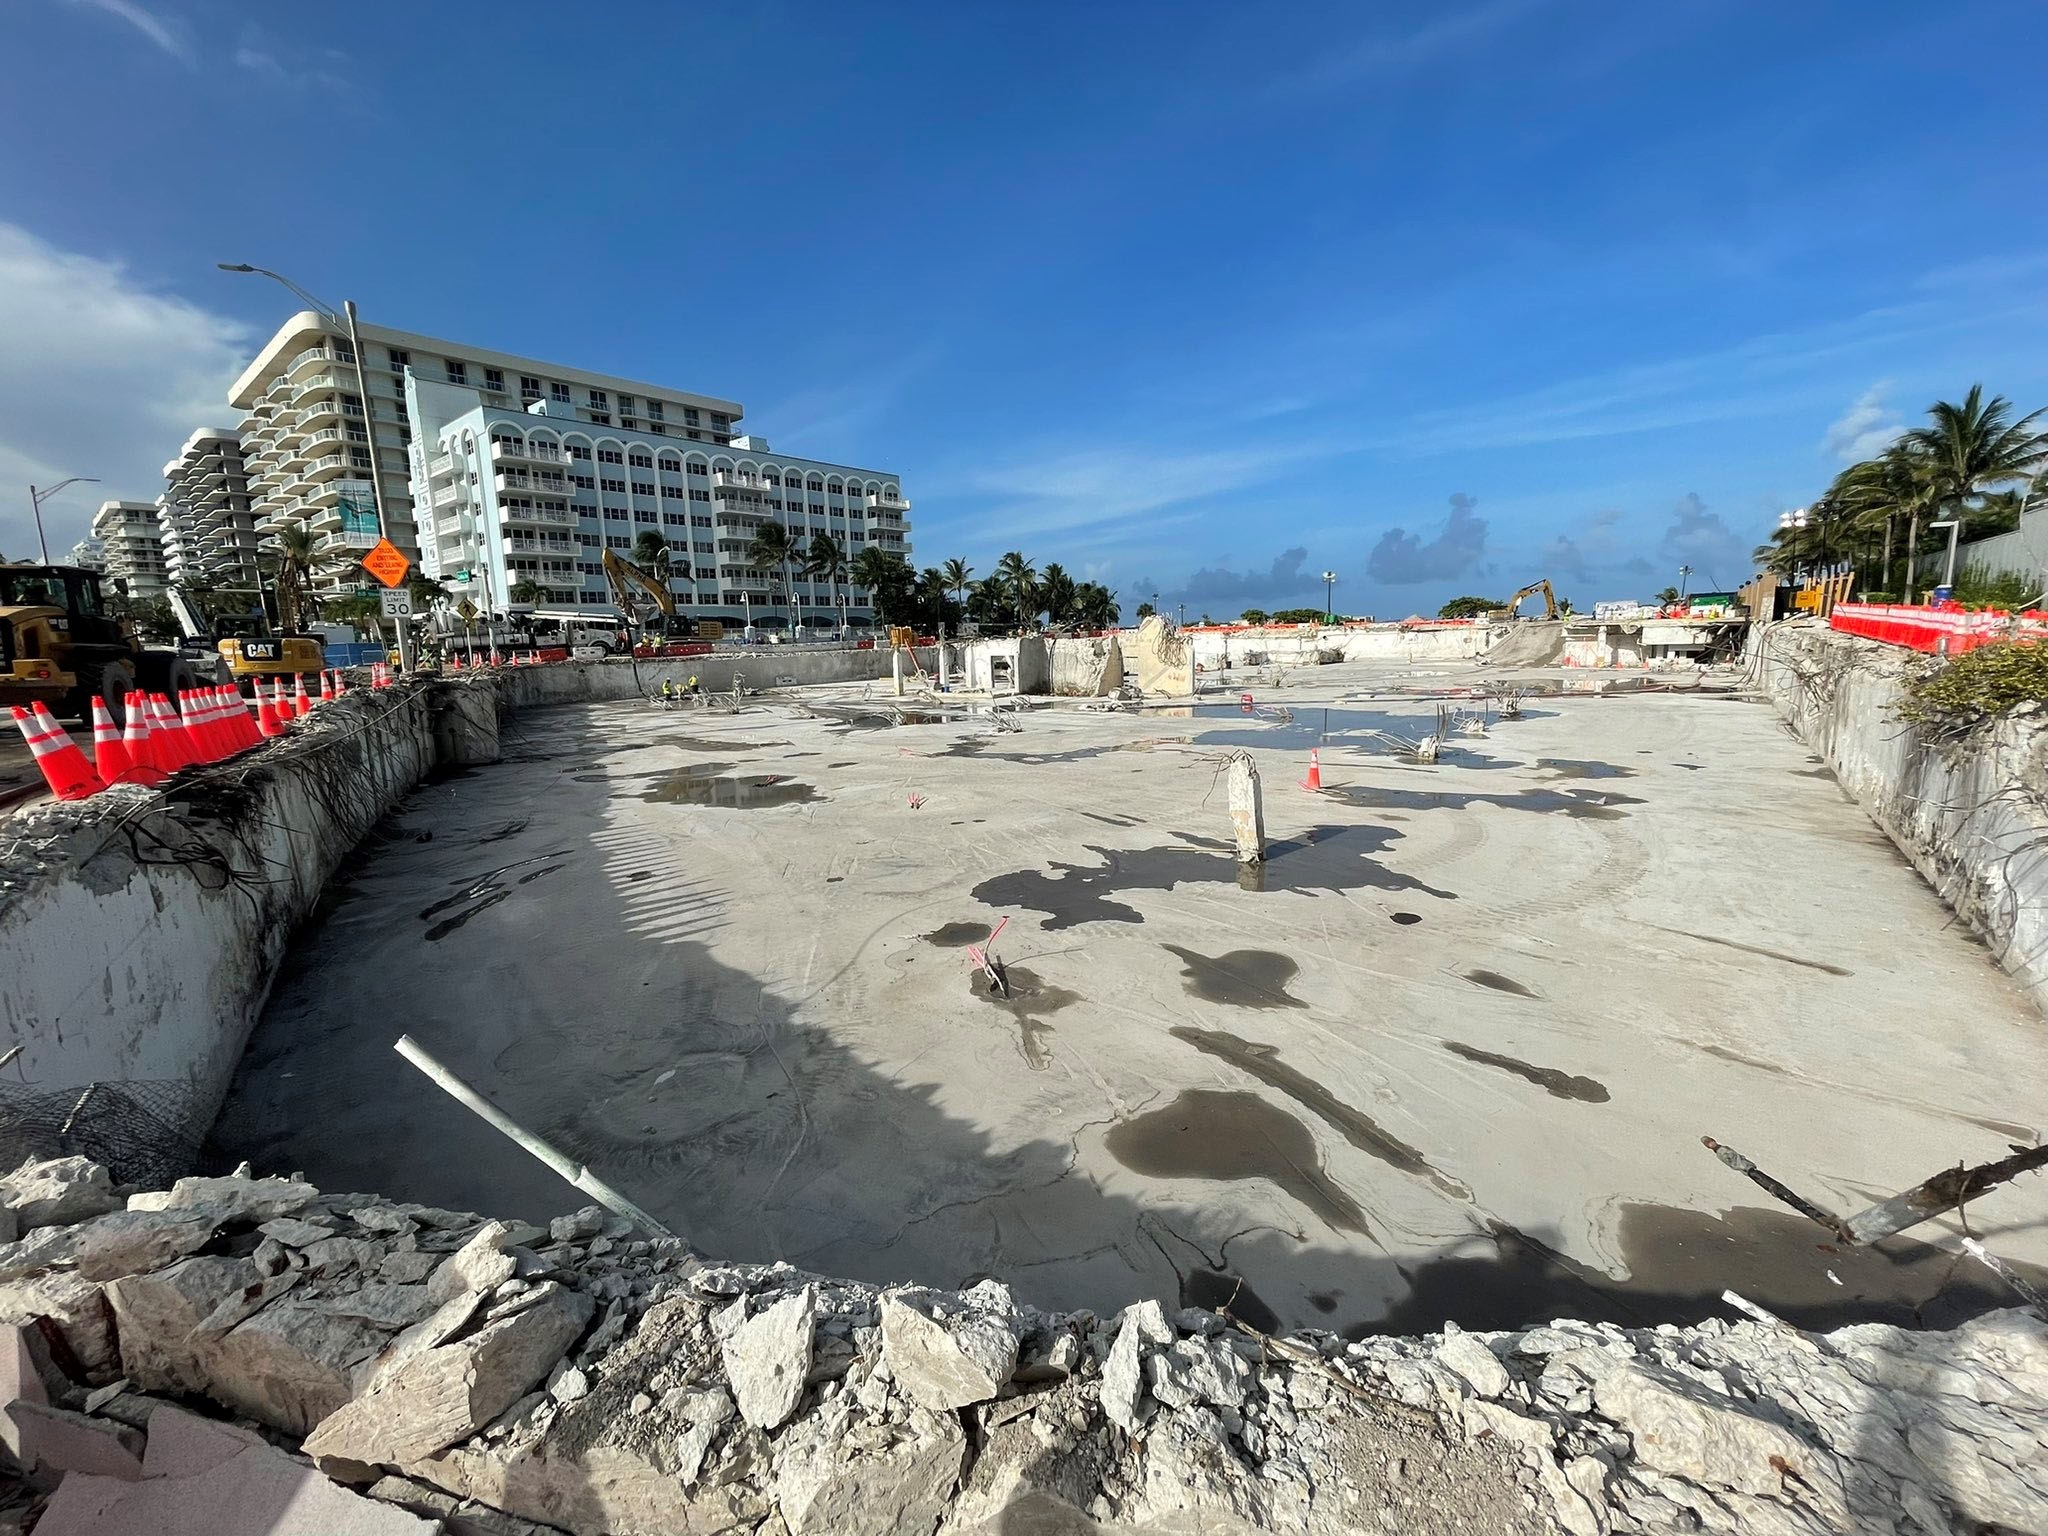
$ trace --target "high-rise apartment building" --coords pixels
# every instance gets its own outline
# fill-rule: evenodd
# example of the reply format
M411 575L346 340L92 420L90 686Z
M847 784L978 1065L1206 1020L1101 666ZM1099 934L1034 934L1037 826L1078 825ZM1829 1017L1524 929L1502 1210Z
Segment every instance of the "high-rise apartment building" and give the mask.
M73 545L67 558L71 565L104 572L106 568L106 547L100 538L89 536Z
M164 466L165 491L158 499L160 536L171 581L179 585L254 586L256 577L255 558L258 540L238 433L224 428L202 427L191 434L176 457Z
M106 549L106 571L133 598L144 599L163 595L169 586L168 569L160 541L157 505L147 501L108 500L101 504L92 521L92 534Z
M603 548L629 549L640 529L660 529L672 544L672 583L680 604L707 618L724 609L737 619L824 616L837 608L823 583L801 583L770 609L769 573L749 571L737 546L753 531L740 519L774 517L806 543L812 530L833 533L851 557L871 543L909 554L898 477L767 453L759 440L736 435L743 409L737 402L372 325L359 325L360 367L340 321L308 311L290 317L232 388L229 402L247 412L239 430L256 533L303 521L334 552L365 550L377 538L371 476L381 485L388 534L430 576L446 580L473 570L497 609L507 607L511 588L528 579L549 595L538 607L562 605L595 617L615 614L599 565ZM501 438L515 437L556 459L505 461ZM862 617L867 597L841 583L838 594ZM762 477L750 501L739 483L744 476Z

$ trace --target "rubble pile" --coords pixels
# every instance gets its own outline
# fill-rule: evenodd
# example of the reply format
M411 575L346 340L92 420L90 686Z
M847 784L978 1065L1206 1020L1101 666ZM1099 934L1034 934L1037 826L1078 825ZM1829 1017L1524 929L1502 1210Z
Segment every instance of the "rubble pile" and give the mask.
M1521 1332L1349 1340L1313 1333L1271 1340L1222 1313L1140 1303L1111 1318L1034 1311L993 1280L960 1292L874 1287L773 1267L711 1264L594 1207L538 1226L318 1190L296 1178L183 1178L169 1192L122 1191L94 1164L72 1158L25 1166L0 1182L0 1437L14 1466L0 1532L63 1536L131 1530L296 1533L697 1533L1299 1532L1849 1532L2048 1531L2048 1324L2022 1311L1994 1313L1944 1335L1865 1325L1818 1336L1757 1322L1630 1330L1565 1321Z

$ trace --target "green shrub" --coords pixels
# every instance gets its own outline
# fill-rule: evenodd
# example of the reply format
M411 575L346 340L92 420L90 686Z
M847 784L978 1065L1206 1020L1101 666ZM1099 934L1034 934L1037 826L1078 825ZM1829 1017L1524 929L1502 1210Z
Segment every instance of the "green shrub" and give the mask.
M1957 576L1953 594L1955 600L1965 608L2018 611L2029 607L2040 591L2038 578L2016 571L1990 572L1967 565Z
M2023 702L2048 700L2048 644L2025 641L2000 641L1958 656L1907 682L1900 708L1901 718L1916 725L1959 730L2000 715Z

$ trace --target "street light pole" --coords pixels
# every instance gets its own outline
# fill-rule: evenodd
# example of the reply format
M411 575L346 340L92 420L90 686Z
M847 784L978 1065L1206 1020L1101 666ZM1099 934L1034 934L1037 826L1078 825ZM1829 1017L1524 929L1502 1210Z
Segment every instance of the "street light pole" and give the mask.
M1930 530L1946 527L1949 531L1949 537L1944 579L1942 585L1944 590L1953 591L1961 518L1947 520L1932 521L1928 524Z
M339 321L346 329L359 395L363 404L366 445L369 458L374 511L380 540L390 537L378 450L374 404L368 388L354 300L345 300L340 315L280 273L243 263L216 263L221 271L267 276L311 306L324 322ZM409 630L404 619L395 619L394 624L399 642L401 670L410 672L413 662Z
M42 503L70 485L81 483L100 483L93 477L70 477L53 486L40 490L31 483L29 487L33 514L38 537L42 563L49 564L49 559L46 537L40 511Z
M1681 606L1685 604L1689 593L1689 578L1692 573L1692 567L1688 564L1682 564L1678 570L1681 578L1680 597Z
M1326 570L1321 573L1326 585L1325 624L1333 622L1333 590L1334 582L1337 578L1336 573L1330 570Z

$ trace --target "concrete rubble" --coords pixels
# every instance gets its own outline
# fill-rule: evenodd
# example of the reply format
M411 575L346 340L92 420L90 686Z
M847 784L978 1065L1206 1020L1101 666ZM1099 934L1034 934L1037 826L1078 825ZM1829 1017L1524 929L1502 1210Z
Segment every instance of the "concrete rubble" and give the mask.
M1269 1339L1216 1312L1137 1303L1114 1317L1037 1311L991 1280L959 1292L877 1287L771 1266L714 1265L594 1208L536 1227L237 1174L136 1194L71 1161L25 1167L3 1182L12 1210L51 1218L0 1248L0 1384L9 1474L0 1530L23 1530L39 1506L41 1536L269 1532L649 1533L1342 1532L1891 1532L2048 1531L2048 1322L2019 1310L1990 1313L1944 1334L1865 1324L1818 1336L1750 1320L1636 1330L1566 1321L1509 1333Z

